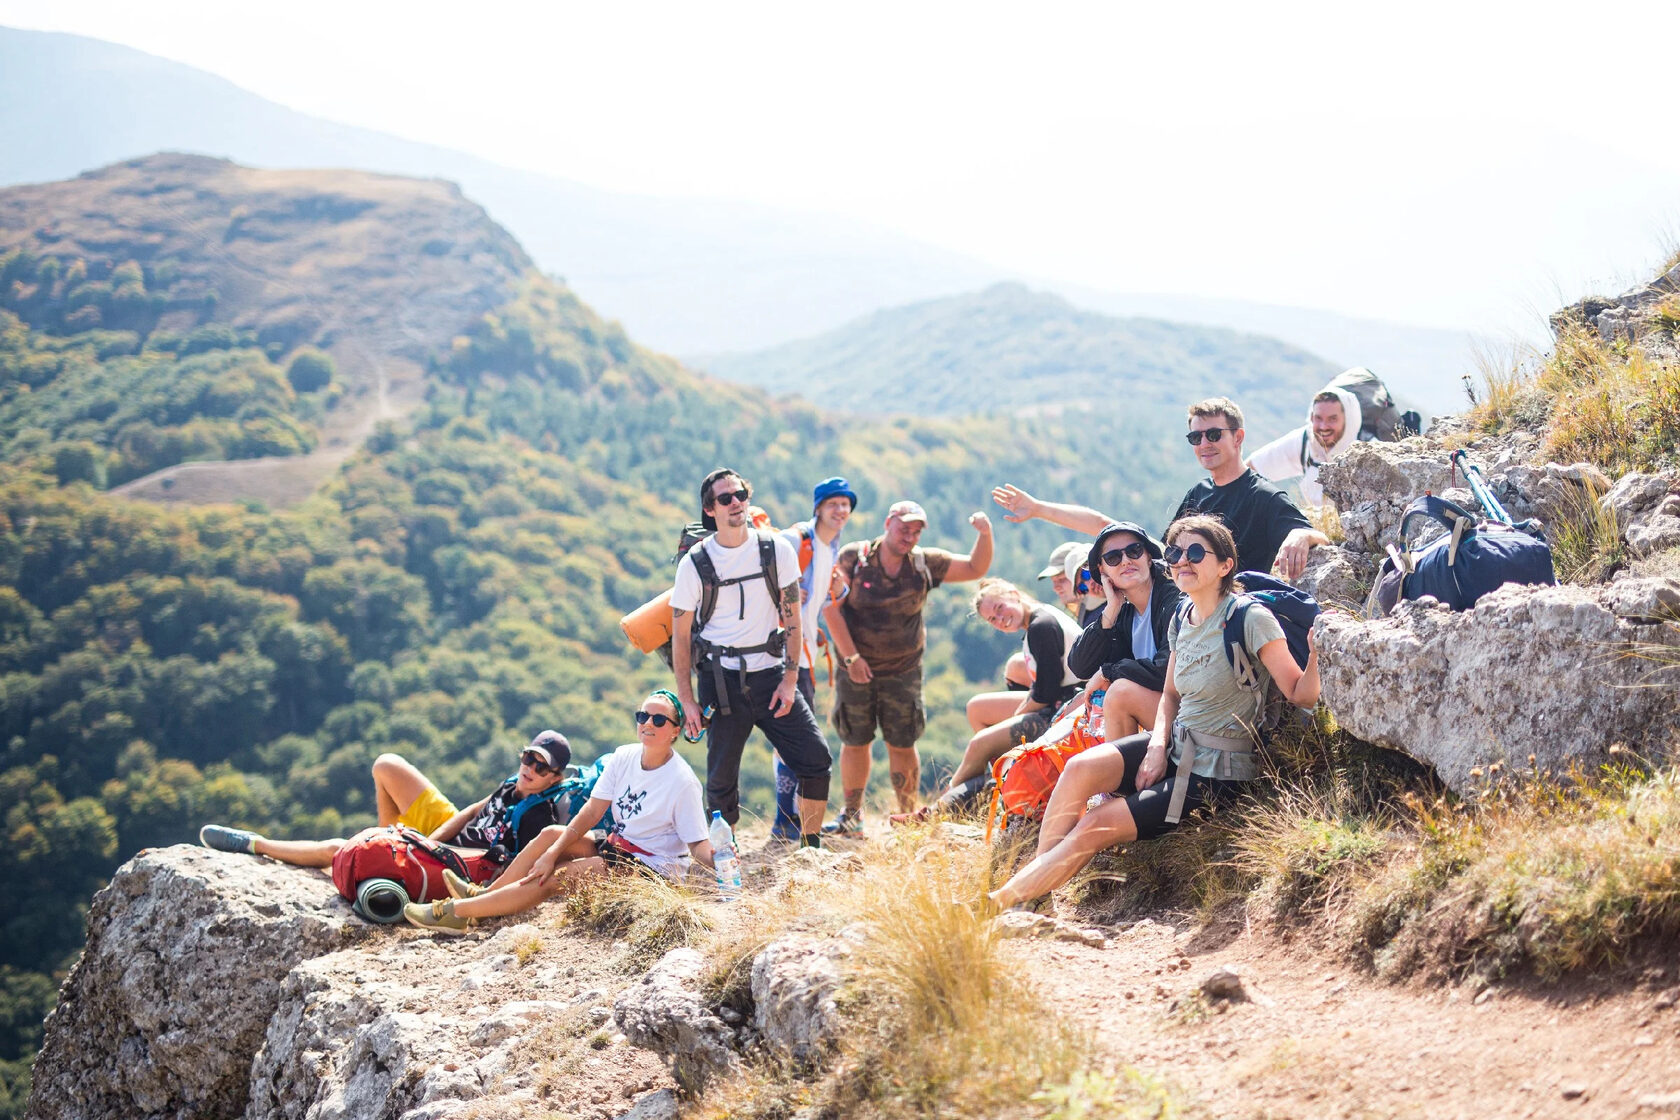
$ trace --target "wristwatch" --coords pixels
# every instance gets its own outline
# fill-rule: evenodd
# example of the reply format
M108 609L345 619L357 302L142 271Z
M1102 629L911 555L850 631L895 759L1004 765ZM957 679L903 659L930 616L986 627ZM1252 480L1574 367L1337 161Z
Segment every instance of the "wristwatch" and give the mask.
M860 658L861 654L856 653L842 658L842 664L844 668L849 669L854 662Z

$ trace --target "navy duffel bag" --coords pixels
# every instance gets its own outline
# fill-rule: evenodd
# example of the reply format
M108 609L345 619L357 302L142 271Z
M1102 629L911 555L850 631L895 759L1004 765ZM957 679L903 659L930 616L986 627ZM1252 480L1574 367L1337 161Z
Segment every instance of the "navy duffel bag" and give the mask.
M1477 522L1475 517L1453 502L1427 494L1409 505L1400 525L1401 548L1391 546L1372 592L1367 612L1374 616L1387 615L1399 599L1416 600L1429 595L1454 610L1467 610L1486 594L1507 583L1531 585L1556 585L1552 555L1547 544L1536 536L1496 521ZM1447 528L1448 533L1416 551L1402 551L1409 526L1417 516L1435 521Z

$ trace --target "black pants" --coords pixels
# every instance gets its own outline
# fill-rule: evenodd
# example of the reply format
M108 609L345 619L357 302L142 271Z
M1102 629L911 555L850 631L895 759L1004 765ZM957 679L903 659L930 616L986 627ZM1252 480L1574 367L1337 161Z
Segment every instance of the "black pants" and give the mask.
M783 677L782 669L766 669L746 674L744 692L739 670L724 670L724 680L729 696L730 716L722 716L713 675L708 670L699 673L698 702L718 709L712 716L707 739L707 809L720 812L732 826L739 820L739 771L743 747L755 727L762 731L775 752L798 779L801 798L826 802L829 793L832 755L808 702L796 688L793 707L785 716L772 717L771 699Z
M1151 732L1141 732L1118 740L1115 744L1125 762L1125 775L1115 793L1125 798L1138 831L1138 839L1151 839L1171 831L1177 826L1166 821L1173 790L1179 778L1169 760L1167 775L1153 786L1140 790L1136 787L1136 776L1148 748ZM1186 820L1198 808L1230 799L1240 791L1242 783L1191 775L1182 814Z

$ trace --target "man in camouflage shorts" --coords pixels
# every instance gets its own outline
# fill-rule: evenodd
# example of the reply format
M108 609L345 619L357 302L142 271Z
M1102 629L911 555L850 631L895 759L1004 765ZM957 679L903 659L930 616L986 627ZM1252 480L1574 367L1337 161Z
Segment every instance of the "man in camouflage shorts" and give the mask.
M921 767L915 745L926 725L922 691L922 658L926 636L922 613L928 592L942 583L978 580L988 571L993 549L991 523L983 512L969 518L978 535L970 554L962 557L939 549L918 547L928 516L916 501L899 501L887 513L884 535L872 541L852 543L841 550L836 566L846 590L841 600L825 609L824 618L845 670L838 678L833 722L842 740L841 768L845 807L830 831L841 836L862 834L862 804L871 769L871 747L878 727L886 743L893 786L901 812L915 809Z

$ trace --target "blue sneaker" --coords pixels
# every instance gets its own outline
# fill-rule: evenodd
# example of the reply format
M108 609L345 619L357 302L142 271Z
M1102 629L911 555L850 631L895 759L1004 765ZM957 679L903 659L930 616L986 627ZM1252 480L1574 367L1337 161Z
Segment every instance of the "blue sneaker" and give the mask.
M864 834L864 825L861 815L842 811L834 821L824 824L822 834L837 838L862 838Z
M215 850L234 853L254 854L254 846L259 836L251 832L212 824L201 827L199 838L202 845Z

